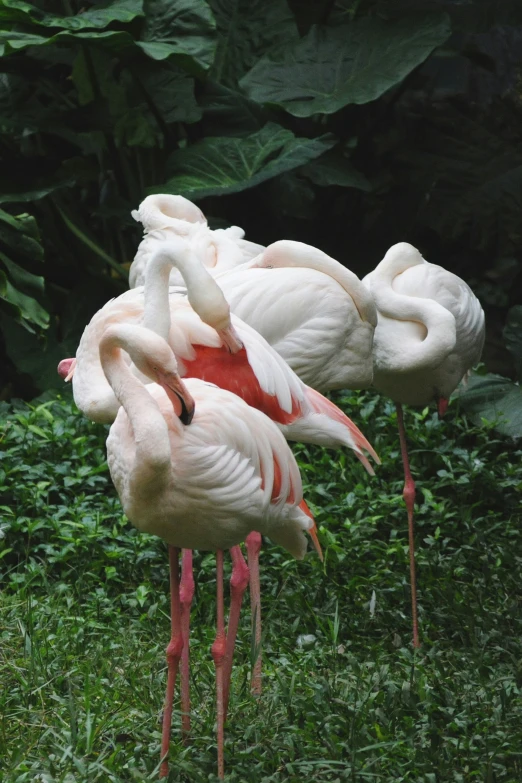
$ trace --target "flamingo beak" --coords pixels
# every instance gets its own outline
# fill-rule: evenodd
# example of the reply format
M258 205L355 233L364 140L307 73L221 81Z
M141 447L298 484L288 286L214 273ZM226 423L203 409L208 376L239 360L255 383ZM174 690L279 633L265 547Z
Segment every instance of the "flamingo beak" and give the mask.
M243 347L243 345L233 326L231 325L223 329L217 330L220 337L223 343L227 348L232 355L240 351Z
M163 372L160 370L156 370L158 381L166 393L173 406L175 413L184 425L189 425L193 418L195 410L195 402L184 383L182 381L177 373L169 372Z
M69 382L73 378L74 371L76 364L76 358L66 358L68 359L61 360L57 367L57 371L60 376L65 382Z
M437 403L438 413L439 419L442 419L445 414L446 414L448 407L449 403L448 399L443 397L439 397Z

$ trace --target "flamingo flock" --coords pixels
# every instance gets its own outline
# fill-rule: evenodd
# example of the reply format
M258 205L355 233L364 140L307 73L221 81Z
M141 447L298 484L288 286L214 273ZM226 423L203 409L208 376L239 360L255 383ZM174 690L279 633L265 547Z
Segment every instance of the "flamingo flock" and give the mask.
M258 653L252 673L251 690L261 692L261 609L259 558L263 534L301 560L307 552L306 533L322 558L314 519L304 500L300 472L286 440L350 449L371 476L380 458L354 422L322 393L330 390L375 388L396 403L405 480L403 496L407 506L414 648L420 646L417 613L413 514L415 487L409 466L402 405L425 405L435 399L441 416L454 389L480 357L484 340L484 313L465 281L426 260L407 242L392 246L378 266L362 280L337 261L314 247L285 239L266 247L247 241L238 226L212 231L200 209L183 197L162 194L147 197L132 216L143 224L144 235L129 273L131 289L108 303L94 315L83 334L75 357L61 361L57 372L72 383L75 403L92 421L112 424L106 444L110 473L126 515L135 527L158 536L168 543L171 593L171 637L167 650L167 683L162 732L160 777L167 777L173 701L178 671L181 677L182 734L190 732L189 656L190 608L194 591L192 549L216 551L217 579L216 637L211 650L216 672L218 777L224 778L224 736L234 648L244 591L250 585L254 645ZM225 628L223 569L223 550L231 550L230 611ZM241 542L246 546L248 565L243 556Z

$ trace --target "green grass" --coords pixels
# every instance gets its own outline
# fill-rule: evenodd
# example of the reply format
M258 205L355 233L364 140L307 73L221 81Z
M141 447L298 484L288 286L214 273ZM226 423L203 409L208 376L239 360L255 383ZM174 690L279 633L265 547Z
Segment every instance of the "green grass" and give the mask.
M443 423L430 411L407 411L412 463L418 489L417 524L419 601L423 647L414 656L411 644L406 516L401 497L402 477L393 405L367 393L341 400L379 452L384 463L372 480L351 455L296 447L306 481L306 496L315 513L325 554L324 566L312 553L300 564L267 542L262 554L265 632L263 697L257 702L249 694L251 652L248 611L244 615L238 643L226 743L227 781L238 783L307 782L518 783L522 780L522 600L521 452L512 442L498 438L490 428L477 429L452 405ZM86 422L67 400L0 407L0 512L4 537L0 542L1 592L0 781L6 783L84 783L156 780L165 678L164 650L169 637L167 557L164 543L132 529L123 516L104 463L104 428ZM214 556L204 553L196 557L197 589L194 608L192 648L193 744L180 745L179 715L175 715L170 781L215 781L214 678L210 650L214 629Z

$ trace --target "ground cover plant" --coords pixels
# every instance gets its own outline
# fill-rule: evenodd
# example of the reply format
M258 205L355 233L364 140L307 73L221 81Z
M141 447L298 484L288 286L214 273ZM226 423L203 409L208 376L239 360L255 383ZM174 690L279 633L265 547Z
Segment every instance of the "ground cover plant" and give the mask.
M395 415L392 404L371 393L340 395L337 401L352 415L379 452L384 464L372 480L351 456L297 445L296 452L306 480L306 497L315 513L326 558L323 566L312 553L300 564L267 542L262 555L265 624L264 693L258 702L249 695L251 655L248 613L244 613L236 658L226 749L228 781L325 781L454 783L514 783L522 778L522 635L520 578L522 563L521 450L512 440L497 434L486 422L476 427L453 402L443 422L431 409L408 412L412 464L418 483L417 539L420 616L423 646L414 656L410 635L407 535ZM81 418L69 398L0 405L1 620L0 777L3 783L102 783L156 780L165 671L164 650L169 635L167 558L163 542L135 531L124 518L108 476L104 452L105 429ZM192 637L193 744L182 747L177 729L173 732L171 782L215 780L214 679L210 650L214 629L214 556L203 553L196 558L197 587Z
M179 193L198 202L213 226L242 225L250 239L265 244L283 237L313 243L361 275L370 271L394 242L411 241L432 263L440 263L469 282L485 308L488 324L485 357L487 369L505 377L477 383L474 406L489 419L492 407L518 420L509 434L522 434L521 397L514 364L502 341L502 331L521 301L522 267L520 225L522 170L520 71L522 63L522 5L517 0L233 0L31 0L0 0L0 147L3 156L0 189L0 397L31 396L58 384L54 368L60 359L73 353L86 322L109 298L125 289L128 269L142 232L130 215L148 192Z

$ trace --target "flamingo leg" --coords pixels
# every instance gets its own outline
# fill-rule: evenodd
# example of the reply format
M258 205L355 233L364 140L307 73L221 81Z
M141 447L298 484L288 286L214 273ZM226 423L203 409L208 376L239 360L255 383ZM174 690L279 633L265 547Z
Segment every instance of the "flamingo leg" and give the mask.
M418 627L417 602L415 562L414 518L415 484L411 474L409 463L402 407L398 402L396 406L398 421L401 452L404 470L405 480L403 492L403 497L407 508L408 520L409 544L410 576L412 609L413 637L413 645L415 649L420 647Z
M163 716L161 754L160 778L168 777L168 759L174 694L177 675L183 644L181 629L180 602L179 597L179 549L169 545L170 584L171 594L171 638L166 651L168 670L167 686Z
M251 683L251 692L258 697L262 691L261 674L262 665L261 648L261 608L260 587L259 564L259 555L261 548L262 538L260 533L253 531L247 537L245 541L247 552L248 564L250 572L250 595L252 619L252 630L256 654L256 659L253 667Z
M216 557L217 608L217 630L216 637L212 646L212 655L215 664L216 672L217 716L218 769L218 779L224 779L224 692L223 683L224 665L226 646L226 640L224 622L223 583L223 550L217 550Z
M180 673L181 683L182 734L183 741L186 742L190 733L191 724L190 719L190 695L189 672L189 648L190 626L190 611L194 593L193 562L193 555L192 550L184 549L182 553L182 572L180 585L181 627L183 646L181 657L181 669Z
M226 717L228 706L233 657L238 627L243 596L249 581L249 570L239 546L235 546L230 549L233 564L233 568L230 583L231 602L226 639L226 647L224 669L224 712Z

